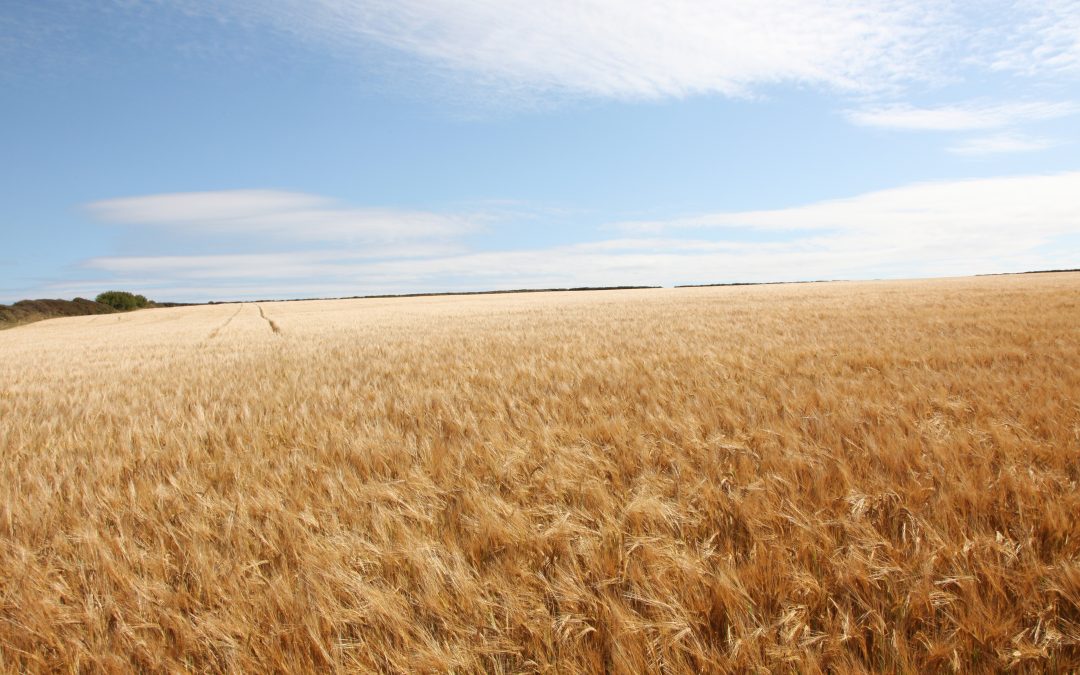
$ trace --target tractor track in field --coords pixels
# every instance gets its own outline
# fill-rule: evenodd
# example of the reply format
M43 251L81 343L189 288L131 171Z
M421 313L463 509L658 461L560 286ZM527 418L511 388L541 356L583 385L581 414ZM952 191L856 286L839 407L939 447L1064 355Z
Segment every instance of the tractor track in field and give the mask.
M240 305L234 313L219 326L213 329L209 334L207 339L214 339L236 318L243 309L243 305Z
M259 311L260 316L268 323L270 328L274 334L279 335L281 334L281 330L279 326L271 319L266 315L261 305L256 305Z

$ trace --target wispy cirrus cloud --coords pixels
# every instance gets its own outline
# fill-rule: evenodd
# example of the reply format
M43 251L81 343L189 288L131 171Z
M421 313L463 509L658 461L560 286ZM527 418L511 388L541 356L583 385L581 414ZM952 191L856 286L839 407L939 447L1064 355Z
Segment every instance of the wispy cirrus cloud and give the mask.
M429 74L513 97L563 95L628 100L658 99L706 94L745 96L779 84L807 85L848 93L881 92L904 86L957 81L974 72L1003 73L1029 78L1051 78L1080 73L1080 6L1073 0L985 0L976 5L935 0L671 0L661 3L644 0L284 0L174 0L168 3L107 0L62 8L28 5L7 19L0 12L0 54L32 53L35 61L65 47L79 49L80 24L103 13L123 19L127 39L151 41L138 27L168 21L184 36L172 46L184 53L230 54L222 45L249 39L253 30L269 27L289 39L354 62L364 73L387 65L389 51L409 70L409 82ZM233 30L237 40L214 40L200 46L194 16Z
M86 49L79 36L88 17L108 14L126 20L124 36L133 41L169 45L180 53L231 54L220 45L247 42L269 28L279 36L353 63L362 76L387 70L412 88L437 81L460 93L480 88L485 99L548 99L561 96L625 100L655 100L699 95L756 96L778 85L808 86L844 95L891 94L900 101L916 90L999 75L1042 82L1080 75L1080 5L1074 0L987 0L975 6L936 0L671 0L662 4L645 0L388 0L226 0L210 3L193 0L153 3L107 0L77 8L22 8L7 19L0 12L0 54L36 62L62 52L66 63ZM228 28L233 39L213 39L200 46L198 29L206 24ZM173 43L140 32L145 27L184 34ZM972 111L937 110L939 118L956 118Z
M991 51L990 67L995 70L1019 73L1029 76L1071 74L1080 73L1080 5L1074 0L1020 0L1007 6L1010 12L1004 16L1015 21L1010 29L1000 31L991 37L1001 42Z
M883 89L900 82L935 78L944 35L956 30L946 7L923 0L850 2L831 0L760 0L754 3L677 0L660 4L643 0L555 0L539 3L522 0L343 0L316 2L273 0L261 3L236 2L209 8L194 6L194 11L208 11L267 23L303 40L347 54L378 44L425 63L425 70L512 95L548 94L638 100L716 93L743 97L758 88L784 82L816 85L850 92Z
M485 0L268 0L258 3L239 0L210 7L189 3L189 10L222 14L276 26L282 32L347 55L377 43L423 63L426 69L515 95L538 93L621 99L654 99L714 93L742 96L779 83L807 84L844 92L882 91L906 84L953 81L973 69L1038 77L1080 71L1080 7L1072 0L990 0L977 8L934 0L761 0L751 3L728 0L672 0L663 4L641 0L504 0L496 3Z

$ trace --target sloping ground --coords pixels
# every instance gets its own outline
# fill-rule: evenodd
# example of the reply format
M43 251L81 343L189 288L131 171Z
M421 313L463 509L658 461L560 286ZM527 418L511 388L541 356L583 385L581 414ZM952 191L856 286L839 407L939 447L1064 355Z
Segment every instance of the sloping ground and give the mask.
M116 313L115 309L106 305L82 298L77 298L71 301L55 299L23 300L10 305L0 305L0 329L6 328L51 318Z
M0 333L0 671L150 672L1078 672L1080 664L1080 276L1073 274L947 280L224 305L55 320Z

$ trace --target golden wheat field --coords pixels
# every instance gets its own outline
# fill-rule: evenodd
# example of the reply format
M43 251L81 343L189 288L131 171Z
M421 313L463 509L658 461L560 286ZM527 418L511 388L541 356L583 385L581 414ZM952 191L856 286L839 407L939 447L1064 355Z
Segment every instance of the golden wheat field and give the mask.
M54 320L0 332L0 666L9 671L327 672L812 672L1069 671L1080 662L1080 273L966 279L217 305Z

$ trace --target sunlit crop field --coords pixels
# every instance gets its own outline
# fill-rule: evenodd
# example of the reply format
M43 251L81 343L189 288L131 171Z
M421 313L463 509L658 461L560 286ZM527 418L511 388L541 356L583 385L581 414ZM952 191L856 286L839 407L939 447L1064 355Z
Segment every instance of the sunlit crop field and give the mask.
M1080 669L1080 273L944 280L216 305L53 320L0 333L0 667L10 670L518 672L933 671Z

